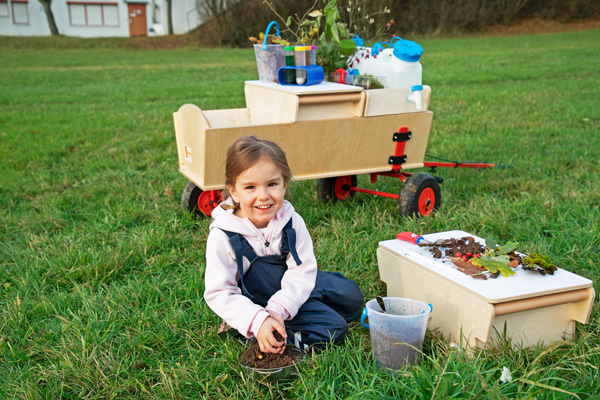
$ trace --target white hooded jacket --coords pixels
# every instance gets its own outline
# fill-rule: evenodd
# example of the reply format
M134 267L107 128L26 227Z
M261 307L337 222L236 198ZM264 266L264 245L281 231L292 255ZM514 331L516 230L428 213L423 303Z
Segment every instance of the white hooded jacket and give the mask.
M256 336L261 325L269 315L267 311L274 311L280 314L285 320L294 318L300 308L308 298L315 285L317 270L317 263L314 254L312 240L302 217L295 212L292 204L285 200L280 210L269 223L263 235L249 219L235 216L232 210L226 210L220 207L215 208L212 213L214 220L210 226L210 232L207 240L206 255L205 289L204 298L210 308L232 327L248 338ZM221 229L241 234L253 248L258 257L281 253L281 244L284 226L291 218L296 234L296 250L302 263L299 267L289 253L286 260L288 268L281 281L281 289L272 296L264 308L243 295L238 285L239 276L235 254L228 237ZM249 266L249 261L244 257L243 264L245 273ZM229 199L224 203L231 204Z

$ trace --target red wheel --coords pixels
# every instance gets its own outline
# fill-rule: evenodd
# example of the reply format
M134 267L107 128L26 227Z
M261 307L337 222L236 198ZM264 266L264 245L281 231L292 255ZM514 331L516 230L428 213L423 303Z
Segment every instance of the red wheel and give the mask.
M347 189L347 187L352 186L356 186L356 182L352 182L352 176L344 176L336 179L333 190L335 196L337 200L341 200L342 201L347 199L355 193Z
M192 213L198 216L210 216L213 210L223 199L222 192L219 190L204 191L199 188L192 182L188 182L182 194L181 204L183 209Z
M317 179L317 193L319 200L326 203L333 201L343 201L355 196L356 192L349 190L348 187L357 185L357 178L355 174L351 176L347 176L327 178Z
M434 190L429 187L422 191L420 196L418 200L418 211L421 215L425 216L429 215L433 212L436 201L436 196Z
M212 210L217 207L222 200L222 196L221 191L212 190L210 191L203 191L199 196L197 202L197 207L204 215L209 216L212 214Z
M436 211L440 207L441 201L441 194L438 182L433 176L423 172L419 172L410 176L403 185L398 200L398 209L400 214L407 216L427 216Z

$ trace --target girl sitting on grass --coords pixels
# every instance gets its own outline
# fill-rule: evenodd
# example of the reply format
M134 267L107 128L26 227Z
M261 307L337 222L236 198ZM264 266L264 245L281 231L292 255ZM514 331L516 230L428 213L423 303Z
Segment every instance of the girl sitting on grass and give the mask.
M356 283L339 273L331 273L318 270L311 238L304 221L284 197L287 185L292 176L285 154L276 143L253 136L239 138L228 150L226 164L227 199L211 213L214 220L211 224L206 248L205 299L210 308L226 323L247 338L256 337L262 353L282 353L287 342L302 348L309 345L343 341L348 329L347 323L359 316L363 306L363 297ZM282 336L282 341L276 340L275 332Z

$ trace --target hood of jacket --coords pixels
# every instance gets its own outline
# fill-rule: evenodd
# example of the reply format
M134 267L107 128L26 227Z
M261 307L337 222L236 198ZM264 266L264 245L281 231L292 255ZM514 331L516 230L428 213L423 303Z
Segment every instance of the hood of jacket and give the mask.
M210 230L217 228L228 231L238 233L245 237L261 237L262 235L256 226L247 218L241 218L235 215L232 209L225 209L221 207L222 204L233 205L231 198L228 198L220 205L213 210L211 215L213 220L210 226ZM295 211L291 203L284 199L283 205L276 215L269 223L265 232L265 236L269 236L276 232L281 232L286 224L292 217Z

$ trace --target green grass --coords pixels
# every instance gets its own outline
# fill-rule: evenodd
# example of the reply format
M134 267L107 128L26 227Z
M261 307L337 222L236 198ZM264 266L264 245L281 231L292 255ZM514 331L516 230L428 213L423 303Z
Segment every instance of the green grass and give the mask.
M598 393L600 357L599 306L595 305L588 325L578 324L576 340L546 348L512 349L507 344L466 357L437 334L427 335L423 364L396 377L375 369L368 332L357 323L352 323L348 342L311 358L303 365L301 378L291 383L267 384L247 380L236 363L243 345L216 337L219 320L203 302L204 249L209 219L194 219L180 209L179 197L187 180L178 173L172 113L187 102L205 109L244 108L243 81L256 78L253 50L193 49L138 51L111 48L106 43L81 50L64 38L27 41L27 49L17 50L18 39L1 39L0 88L0 397L25 399L200 398L354 398L358 399L533 398L541 399L588 398ZM443 203L439 213L431 218L409 219L398 215L394 200L359 194L350 202L327 205L318 203L314 181L293 182L287 195L309 226L322 269L340 271L359 282L366 299L386 292L379 278L376 256L377 243L405 230L422 233L460 229L500 241L517 240L523 250L547 253L560 267L592 279L598 293L600 233L600 135L600 30L558 34L483 39L422 40L424 82L433 88L431 107L435 113L427 153L452 160L488 161L513 167L482 170L441 168ZM398 192L399 182L382 179L373 186L361 175L359 184ZM514 380L506 384L499 381L503 366L510 368Z

